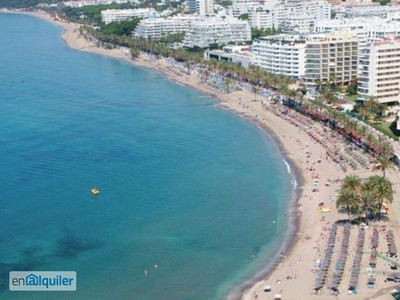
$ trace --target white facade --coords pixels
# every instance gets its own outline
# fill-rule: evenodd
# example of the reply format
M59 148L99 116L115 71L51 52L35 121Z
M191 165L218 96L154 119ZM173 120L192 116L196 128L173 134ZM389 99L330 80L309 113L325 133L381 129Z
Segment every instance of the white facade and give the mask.
M353 79L357 77L358 69L358 39L352 35L347 31L339 31L329 34L311 34L307 36L306 57L306 63L305 82L310 85L314 85L316 80L320 80L324 82L330 81L332 79L338 84L344 85L349 83Z
M251 27L247 22L231 17L223 18L213 17L211 18L205 18L201 20L192 22L190 29L186 34L183 42L184 46L191 48L196 46L202 48L206 48L215 43L217 44L233 42L243 42L251 40Z
M188 15L189 16L177 16L170 18L155 18L142 20L136 27L133 36L137 38L161 38L163 35L180 33L189 31L191 23L196 20L202 19L201 17Z
M243 14L249 14L250 19L251 18L250 13L255 10L259 7L260 7L260 3L258 2L253 1L251 2L241 3L232 5L228 10L230 15L235 16L233 17L238 17Z
M346 18L367 17L377 16L380 17L385 18L391 13L400 11L400 5L392 6L387 5L385 6L381 6L379 4L375 5L371 5L361 6L362 5L354 6L338 6L333 9L336 14L336 18Z
M346 30L357 37L359 40L359 47L361 48L365 47L374 40L380 39L386 37L400 37L400 21L393 21L393 18L388 18L384 19L376 17L371 18L364 18L323 20L316 22L315 31L318 32L331 32L339 30Z
M360 96L359 100L365 100L369 96L375 96L380 103L393 103L397 104L400 99L399 92L400 94L400 39L384 39L384 40L372 42L368 47L360 51L358 82L358 92Z
M67 1L62 3L66 6L73 7L93 6L102 5L108 5L113 3L117 3L119 4L131 2L132 3L139 3L139 0L90 0L82 1L70 0L72 1Z
M223 50L205 50L205 57L208 59L212 58L213 59L228 61L239 64L245 68L247 68L251 65L255 65L255 55L251 50L250 46L234 46L230 45L224 47Z
M197 13L201 16L210 15L214 14L214 0L187 0L188 9L190 13Z
M255 53L257 65L266 70L273 73L286 75L296 79L302 78L305 74L305 58L306 40L304 36L296 35L289 35L284 34L261 38L259 40L255 40L253 44L253 53Z
M251 27L256 28L279 28L282 23L284 22L287 17L287 10L285 6L281 5L276 5L270 7L264 6L266 7L260 7L253 11L249 14Z
M134 18L147 18L151 14L155 14L155 10L153 9L146 8L143 8L139 9L121 9L119 10L115 9L105 10L101 11L102 21L106 24L108 24L112 22L121 22L126 20L130 20Z
M263 28L273 27L282 29L287 32L293 32L308 33L314 30L316 20L330 19L331 15L331 5L324 0L308 0L306 1L289 1L285 4L269 5L265 5L256 9L251 12L251 23L252 27Z

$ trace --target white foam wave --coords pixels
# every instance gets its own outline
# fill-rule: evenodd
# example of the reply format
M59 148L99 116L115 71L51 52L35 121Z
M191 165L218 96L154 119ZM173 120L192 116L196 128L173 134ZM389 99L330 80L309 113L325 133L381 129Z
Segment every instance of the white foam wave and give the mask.
M289 163L285 160L283 160L285 164L287 167L288 173L291 174L291 169Z
M292 180L292 182L291 182L293 186L294 189L298 188L297 187L297 181L296 180Z

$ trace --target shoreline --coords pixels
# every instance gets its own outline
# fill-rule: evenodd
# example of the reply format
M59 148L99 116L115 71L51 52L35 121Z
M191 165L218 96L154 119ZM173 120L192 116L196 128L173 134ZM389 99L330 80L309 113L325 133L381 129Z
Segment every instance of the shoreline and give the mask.
M228 110L237 115L244 117L270 136L274 140L283 159L289 163L291 171L290 176L297 181L297 188L293 190L293 196L287 205L287 209L290 213L287 223L288 229L293 228L284 239L284 244L280 246L283 256L278 252L268 265L249 279L228 295L228 299L241 299L245 300L262 299L271 299L271 294L263 293L263 286L267 284L272 286L273 294L280 292L285 299L309 299L315 276L307 273L313 266L318 255L312 246L310 241L315 241L319 248L324 242L320 235L326 226L345 216L336 212L324 215L323 219L316 209L319 200L327 201L329 206L334 206L332 199L335 190L338 186L333 183L331 187L321 186L317 195L305 189L315 181L315 171L309 171L309 165L325 155L325 148L307 135L307 126L302 127L293 125L290 118L302 118L294 112L290 112L287 119L273 113L275 107L260 101L253 101L253 93L245 91L238 91L227 94L220 93L204 83L199 82L195 74L178 74L173 72L171 65L164 61L151 61L148 56L142 54L138 60L132 60L122 49L113 49L109 50L97 47L79 36L77 29L79 25L56 20L46 13L37 11L33 12L19 11L0 11L6 13L26 14L40 18L64 29L61 36L65 43L72 49L91 52L125 60L135 66L148 68L163 74L170 80L205 93L216 99L220 108ZM323 182L330 179L342 179L346 174L337 169L334 163L327 158L322 158L322 162L315 165L316 171L320 172L319 181ZM394 220L391 225L399 232L398 219L397 214L392 214ZM358 299L357 296L348 296L346 292L340 299ZM322 127L318 124L313 124L313 129L322 131ZM338 298L324 293L324 299L336 299ZM371 171L352 172L352 173L367 174ZM289 275L293 276L295 280L285 280ZM398 202L392 211L398 210ZM258 95L259 99L266 100L266 98ZM302 257L303 253L307 253L307 257ZM377 299L390 299L378 297Z
M77 50L90 52L124 60L136 66L144 67L153 71L157 71L164 75L170 80L183 85L186 87L198 90L205 93L216 100L217 106L221 109L227 110L236 115L242 115L247 121L252 123L272 139L283 160L285 160L290 166L291 172L290 177L297 182L297 188L292 190L291 194L291 198L300 198L303 193L304 176L299 170L298 166L288 153L284 144L275 131L269 126L260 122L256 119L242 113L226 105L226 102L221 97L221 93L203 85L202 87L197 84L190 84L189 81L179 80L167 70L157 67L157 63L148 63L142 55L137 60L131 60L127 55L122 53L116 49L105 49L96 47L86 40L82 43L75 43L71 34L71 25L61 21L55 21L51 16L46 13L36 11L34 12L11 12L9 13L25 14L40 18L62 28L65 31L60 35L68 47ZM226 299L241 299L245 292L253 287L255 283L259 282L273 273L275 269L279 267L283 260L279 253L285 250L286 252L291 253L295 247L297 242L297 236L299 229L299 225L301 222L301 215L298 204L293 205L292 200L288 200L286 210L293 211L299 214L297 218L288 221L286 225L289 231L282 240L282 244L279 247L279 251L271 259L268 266L261 268L256 274L252 274L248 281L244 282L239 285L237 293L229 292ZM242 91L249 98L253 93ZM78 37L76 33L75 36L75 42ZM75 33L75 28L72 32ZM76 27L78 26L72 23Z

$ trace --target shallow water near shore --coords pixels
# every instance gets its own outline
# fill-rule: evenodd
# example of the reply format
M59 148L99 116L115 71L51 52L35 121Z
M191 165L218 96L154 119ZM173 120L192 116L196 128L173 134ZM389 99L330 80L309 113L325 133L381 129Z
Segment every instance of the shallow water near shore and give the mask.
M291 179L275 141L247 120L239 118L230 112L215 108L216 101L199 92L171 82L159 73L135 67L126 62L69 49L60 38L61 29L41 20L29 16L0 14L0 122L0 160L2 188L0 192L0 299L190 299L223 299L229 290L250 278L274 256L287 236L287 218L284 214L292 192ZM8 292L8 274L10 270L77 271L78 288L75 293ZM96 185L100 191L99 197L91 196L90 189Z

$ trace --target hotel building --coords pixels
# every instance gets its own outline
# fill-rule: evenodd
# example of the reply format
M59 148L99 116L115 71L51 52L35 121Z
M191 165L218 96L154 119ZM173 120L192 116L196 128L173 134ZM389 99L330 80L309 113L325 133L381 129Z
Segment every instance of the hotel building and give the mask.
M253 53L255 53L256 61L256 65L270 72L277 74L281 74L289 76L295 79L301 79L305 74L305 60L306 40L305 36L295 35L289 35L284 34L266 37L255 40L253 44Z
M366 100L368 96L375 96L380 103L386 103L397 104L400 99L399 92L400 94L400 39L393 39L384 39L372 42L368 47L360 51L358 82L358 86L359 100Z

